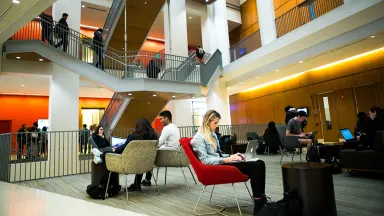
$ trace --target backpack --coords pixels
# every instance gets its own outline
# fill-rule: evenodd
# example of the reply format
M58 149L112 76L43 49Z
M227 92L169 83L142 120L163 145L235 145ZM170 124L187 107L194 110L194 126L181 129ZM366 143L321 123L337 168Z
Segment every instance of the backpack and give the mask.
M203 49L201 48L199 48L198 51L199 54L202 55L205 53Z
M273 202L269 203L265 206L263 208L259 213L258 216L300 216L302 215L302 211L303 205L302 201L298 195L297 190L292 190L294 191L285 192L284 195L283 199L277 202Z
M319 156L318 152L317 147L316 145L312 145L309 149L309 150L306 155L306 158L307 162L321 162L320 156Z
M264 155L266 152L266 145L264 141L262 141L258 143L258 148L257 146L256 153L259 155Z
M105 197L105 195L106 185L91 185L93 184L87 186L87 188L86 193L92 197L90 198L96 199L100 199L104 200L105 198L110 197L117 195L120 191L121 189L121 185L110 185L110 186L107 191L107 197Z

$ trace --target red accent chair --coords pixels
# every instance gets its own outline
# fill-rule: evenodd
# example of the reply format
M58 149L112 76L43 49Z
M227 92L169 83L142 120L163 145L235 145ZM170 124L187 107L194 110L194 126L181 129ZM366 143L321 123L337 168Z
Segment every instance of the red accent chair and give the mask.
M244 182L251 198L253 204L253 199L246 183L249 179L249 177L238 170L236 167L224 165L206 165L201 162L196 156L194 152L190 143L193 138L181 138L180 143L192 166L195 172L198 179L204 186L195 207L194 212L197 215L201 215L212 214L214 213L208 213L200 214L196 212L197 207L204 191L207 186L213 185L213 187L210 198L210 204L221 208L217 214L225 215L222 213L226 207L220 206L212 203L212 196L215 186L221 184L232 184L234 191L234 195L236 200L237 206L241 216L241 212L234 185L234 183Z

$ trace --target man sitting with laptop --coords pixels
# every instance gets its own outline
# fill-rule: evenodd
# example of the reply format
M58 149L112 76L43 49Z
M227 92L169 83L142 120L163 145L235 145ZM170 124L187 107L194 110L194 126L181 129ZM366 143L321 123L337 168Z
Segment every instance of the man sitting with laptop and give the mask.
M307 152L313 143L317 144L317 139L313 136L315 136L317 132L312 133L312 132L307 133L303 133L302 128L302 122L306 120L307 116L307 113L303 111L296 112L296 116L288 121L286 132L286 136L295 136L299 138L299 142L303 145L307 145Z

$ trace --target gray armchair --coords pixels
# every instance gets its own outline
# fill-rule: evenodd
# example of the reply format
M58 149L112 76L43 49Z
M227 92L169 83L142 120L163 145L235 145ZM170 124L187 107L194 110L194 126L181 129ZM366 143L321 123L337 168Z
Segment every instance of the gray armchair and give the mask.
M161 167L165 167L165 183L166 185L167 169L169 167L175 167L180 168L183 174L185 182L187 186L189 191L190 191L190 189L184 172L183 167L188 167L191 174L195 182L195 184L197 184L193 174L189 166L191 164L190 163L187 157L184 152L185 151L179 150L158 150L157 153L155 161L155 165L157 169L156 179L158 179L159 169Z
M276 125L277 132L278 132L281 143L280 151L282 155L280 162L280 164L281 164L284 154L286 150L293 150L297 148L302 149L302 144L299 143L298 137L294 136L286 136L286 126L284 125ZM294 157L294 152L292 155L292 162ZM300 156L300 161L302 161L301 157L301 153Z
M130 142L124 150L122 154L109 153L105 155L105 161L109 174L108 181L106 189L106 194L108 189L111 173L114 172L125 175L126 183L126 189L127 203L128 201L127 174L142 174L148 172L152 172L157 152L157 145L158 141L150 140L135 140ZM156 189L157 187L157 180L158 179L154 178Z

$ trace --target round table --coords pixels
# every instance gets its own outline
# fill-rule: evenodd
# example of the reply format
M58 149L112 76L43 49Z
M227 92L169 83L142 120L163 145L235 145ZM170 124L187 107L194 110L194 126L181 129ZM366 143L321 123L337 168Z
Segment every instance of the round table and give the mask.
M106 167L105 163L96 164L93 162L91 162L91 184L94 185L106 185L108 180L108 176L109 172ZM118 185L119 183L119 174L117 173L112 173L111 176L110 181L110 185Z
M336 216L337 213L334 190L332 174L332 170L329 164L314 162L309 162L307 163L291 163L282 165L283 185L285 192L297 189L299 195L303 202L303 212L302 216Z

